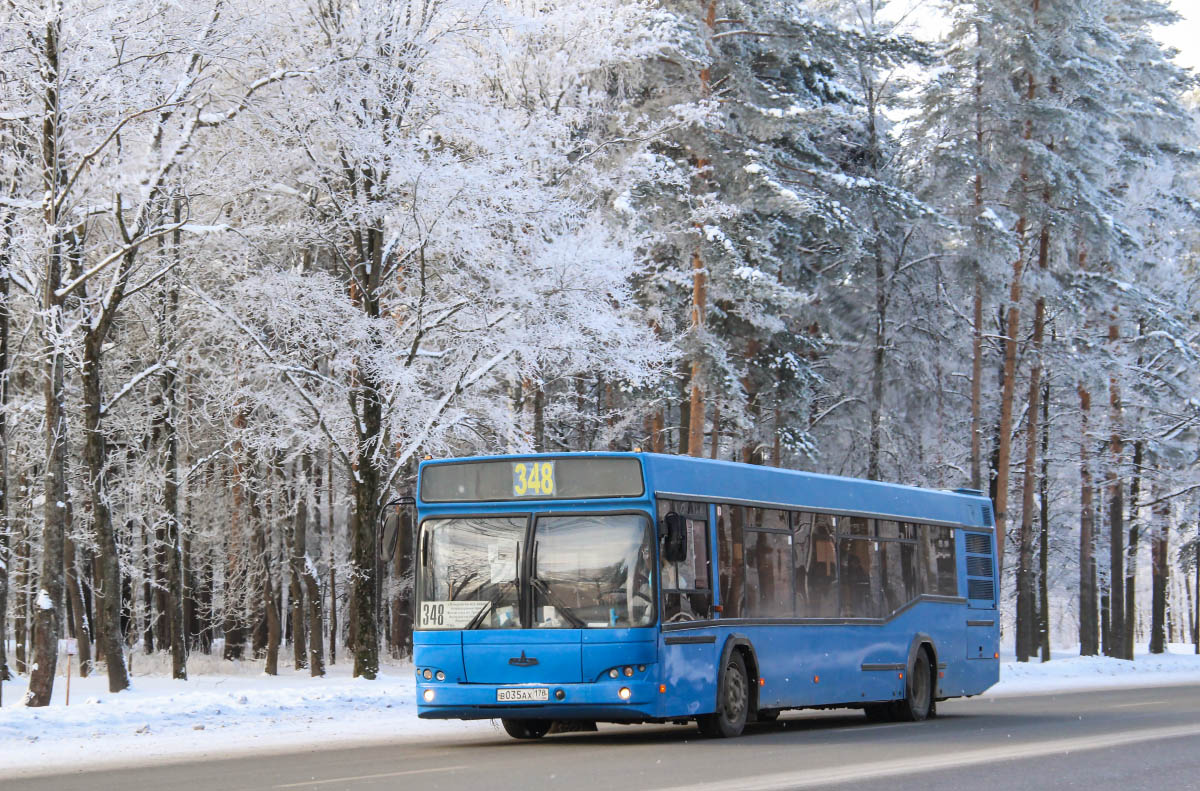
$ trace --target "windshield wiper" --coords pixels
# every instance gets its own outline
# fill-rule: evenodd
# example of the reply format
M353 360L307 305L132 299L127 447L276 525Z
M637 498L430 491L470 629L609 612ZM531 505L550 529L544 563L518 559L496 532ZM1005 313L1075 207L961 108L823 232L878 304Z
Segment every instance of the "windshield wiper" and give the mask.
M551 589L547 584L535 576L532 576L530 580L532 586L548 599L558 612L576 628L586 628L586 623L574 613L570 607L562 603L562 601Z
M495 603L488 601L485 606L481 608L479 612L464 628L466 630L472 630L478 628L481 624L483 620L491 611Z

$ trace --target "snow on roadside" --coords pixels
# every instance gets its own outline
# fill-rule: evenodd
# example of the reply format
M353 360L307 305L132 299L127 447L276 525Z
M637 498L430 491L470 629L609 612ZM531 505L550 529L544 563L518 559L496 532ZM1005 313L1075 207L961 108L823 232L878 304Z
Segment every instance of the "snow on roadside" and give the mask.
M52 706L36 709L21 707L28 679L5 683L0 711L0 773L8 774L135 763L155 759L199 758L209 754L267 750L408 737L487 735L497 731L491 722L423 721L415 715L415 680L411 665L385 665L377 681L350 678L350 664L333 665L325 678L311 678L306 671L282 670L275 678L262 673L262 662L218 662L205 657L193 657L192 665L220 667L222 672L198 672L194 666L188 681L174 681L158 667L144 668L155 675L135 675L130 691L109 695L103 669L87 679L72 678L70 706L64 705L66 688L61 675L56 681ZM144 665L162 664L140 656L134 662Z
M109 695L103 670L87 679L72 678L71 705L64 706L65 684L61 674L55 685L53 705L34 710L21 706L26 680L4 683L0 722L0 777L165 760L197 759L210 755L329 746L344 743L400 739L504 737L493 722L424 721L415 716L415 681L411 664L388 664L375 682L351 678L348 663L332 666L324 679L312 679L306 672L282 668L278 677L265 676L261 661L227 662L197 654L189 661L191 678L186 682L170 680L167 656L146 657L137 654L131 691ZM986 694L998 696L1064 692L1105 688L1200 683L1200 659L1189 645L1173 645L1169 654L1155 655L1139 652L1135 663L1101 657L1078 657L1077 650L1059 649L1051 663L1003 661L1000 683Z
M1192 644L1171 644L1165 654L1150 654L1143 645L1135 654L1135 661L1122 660L1105 657L1080 657L1077 646L1052 650L1052 661L1044 663L1034 659L1027 663L1012 661L1012 656L1002 656L1001 681L985 694L992 696L1003 696L1078 691L1123 687L1134 687L1200 683L1200 656L1196 655Z

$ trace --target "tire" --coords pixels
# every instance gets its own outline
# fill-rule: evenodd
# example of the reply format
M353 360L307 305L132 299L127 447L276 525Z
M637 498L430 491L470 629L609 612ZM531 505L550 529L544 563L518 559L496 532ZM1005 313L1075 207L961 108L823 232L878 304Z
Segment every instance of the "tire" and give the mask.
M697 722L701 733L708 737L719 738L731 738L740 735L743 731L747 720L751 698L751 691L744 661L739 651L734 650L730 654L724 669L721 687L718 691L718 712L698 717Z
M892 704L892 716L896 721L913 722L922 721L936 715L936 705L934 699L935 675L929 650L923 646L918 651L913 664L908 671L906 679L906 690L904 698Z
M538 719L506 719L501 719L501 724L508 735L516 739L526 740L541 739L550 729L554 721Z

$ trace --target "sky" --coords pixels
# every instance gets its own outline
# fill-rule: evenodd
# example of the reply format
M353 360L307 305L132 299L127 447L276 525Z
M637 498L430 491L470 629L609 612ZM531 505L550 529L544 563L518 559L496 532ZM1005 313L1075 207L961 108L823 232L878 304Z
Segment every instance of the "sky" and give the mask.
M1177 62L1200 73L1200 0L1168 0L1169 5L1184 18L1176 25L1158 29L1158 36L1161 41L1179 50ZM944 23L937 9L939 4L933 0L911 0L906 3L898 3L897 8L902 9L913 27L925 35L937 36Z
M1182 64L1200 72L1200 0L1171 0L1171 4L1175 11L1185 17L1183 21L1169 28L1162 29L1159 34L1164 42L1180 50L1178 61Z

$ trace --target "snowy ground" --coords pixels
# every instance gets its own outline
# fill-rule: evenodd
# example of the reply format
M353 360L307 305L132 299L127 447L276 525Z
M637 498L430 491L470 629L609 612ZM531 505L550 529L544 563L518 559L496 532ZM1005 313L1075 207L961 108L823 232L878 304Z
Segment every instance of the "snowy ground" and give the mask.
M498 733L492 722L429 722L415 717L414 682L411 665L386 665L378 681L350 679L348 663L333 665L325 679L313 679L305 673L282 668L279 677L264 676L261 662L222 662L206 656L192 656L188 682L172 681L168 676L168 658L138 656L135 660L133 690L110 696L103 673L87 679L72 678L70 706L65 705L66 686L61 676L56 683L53 706L32 710L19 705L25 690L25 679L4 684L0 719L0 772L11 775L55 768L78 768L223 754L402 738L477 736ZM988 695L1020 695L1127 686L1200 683L1200 659L1189 645L1171 645L1171 653L1156 656L1140 652L1134 662L1076 655L1078 650L1060 649L1051 663L1002 663L1002 680Z

